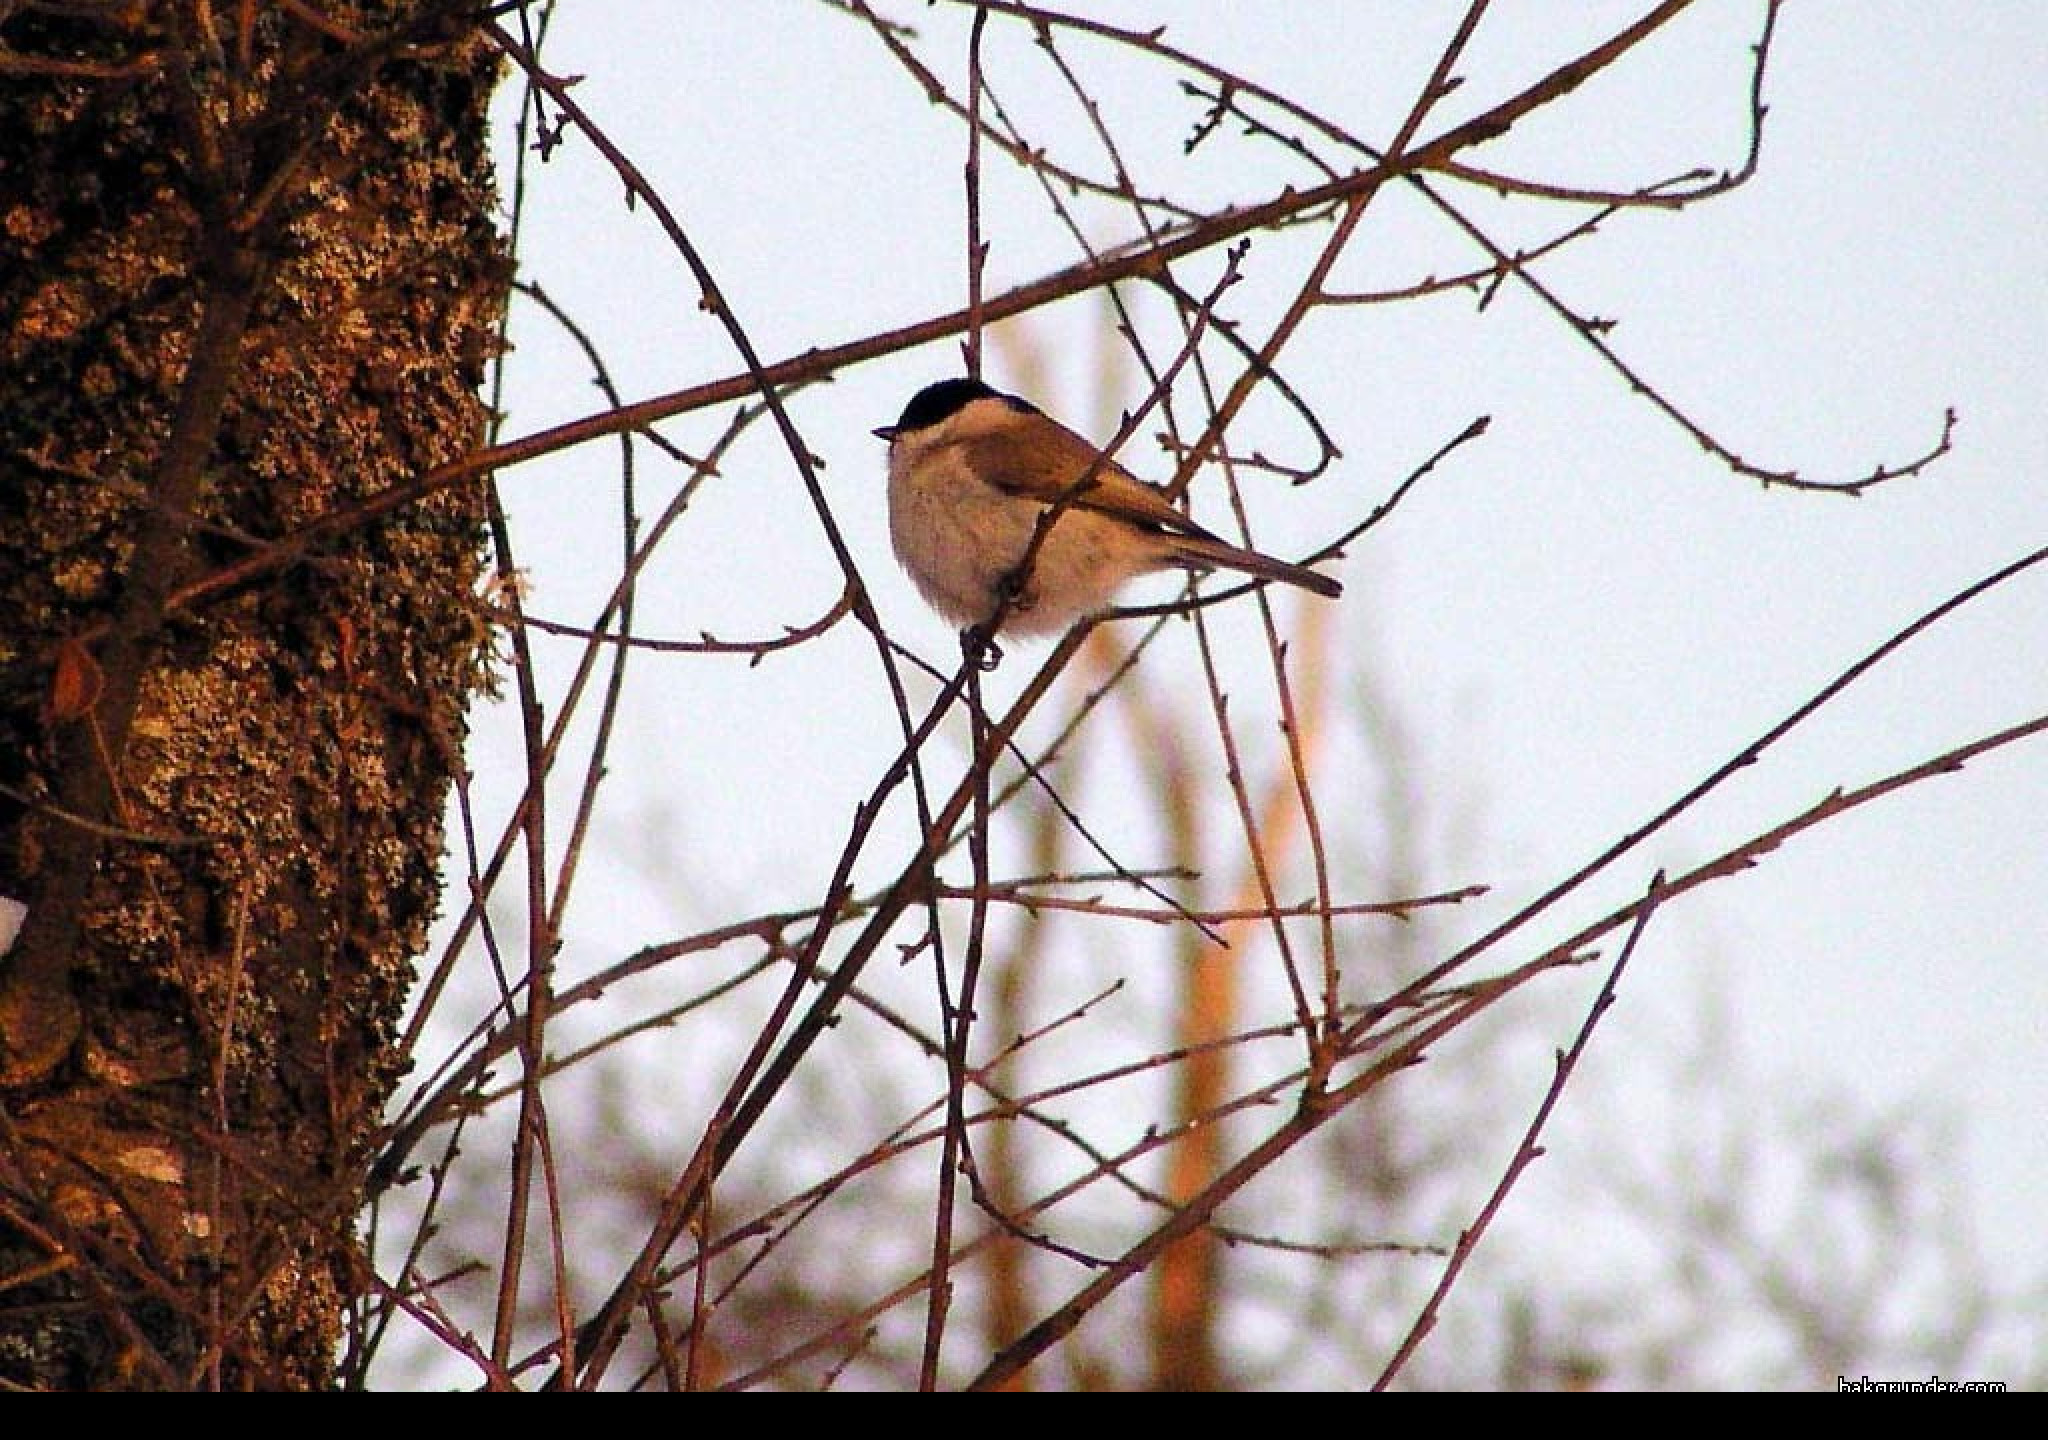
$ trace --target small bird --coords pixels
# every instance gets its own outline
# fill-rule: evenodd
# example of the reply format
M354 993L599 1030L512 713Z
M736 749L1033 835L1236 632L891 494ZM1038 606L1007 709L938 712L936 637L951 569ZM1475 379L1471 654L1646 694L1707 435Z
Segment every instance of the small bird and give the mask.
M1006 635L1051 633L1109 607L1116 591L1136 576L1176 567L1194 570L1221 568L1296 585L1332 599L1343 592L1339 581L1309 569L1230 544L1193 522L1159 491L1105 458L1098 448L1024 400L968 377L929 384L911 399L897 422L872 432L888 443L890 527L894 551L927 601L950 622L990 639L989 625ZM1064 499L1067 503L1050 525L1026 576L1018 574L1045 511Z

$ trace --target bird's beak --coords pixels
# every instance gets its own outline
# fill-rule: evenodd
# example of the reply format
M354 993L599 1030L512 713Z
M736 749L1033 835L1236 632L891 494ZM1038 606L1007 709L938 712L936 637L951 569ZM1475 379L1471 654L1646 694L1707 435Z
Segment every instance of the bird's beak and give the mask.
M886 442L892 442L897 432L897 426L883 426L875 429L870 433Z

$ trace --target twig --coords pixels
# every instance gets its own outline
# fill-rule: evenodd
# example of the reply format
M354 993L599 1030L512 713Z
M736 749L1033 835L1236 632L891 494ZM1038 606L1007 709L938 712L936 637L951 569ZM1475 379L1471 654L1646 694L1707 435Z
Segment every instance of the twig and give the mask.
M1443 1302L1523 1172L1546 1152L1537 1141L1585 1050L1596 1026L1615 1000L1620 979L1660 901L1664 872L1658 871L1635 910L1635 919L1628 935L1570 1046L1556 1055L1553 1077L1504 1172L1469 1226L1462 1230L1436 1286L1376 1381L1374 1390L1385 1390L1435 1325Z

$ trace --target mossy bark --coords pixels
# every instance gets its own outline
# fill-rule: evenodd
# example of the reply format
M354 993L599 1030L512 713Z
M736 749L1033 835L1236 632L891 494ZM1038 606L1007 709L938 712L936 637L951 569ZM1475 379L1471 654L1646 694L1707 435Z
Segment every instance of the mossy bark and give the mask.
M342 1312L362 1278L354 1228L380 1108L400 1071L396 1025L436 904L442 815L487 637L471 595L481 555L482 498L473 486L445 492L367 524L320 527L318 540L233 587L206 584L310 525L477 446L487 417L476 393L509 282L484 140L494 55L445 4L361 3L294 7L177 0L0 5L0 896L28 908L21 934L0 961L0 1382L38 1387L332 1384Z

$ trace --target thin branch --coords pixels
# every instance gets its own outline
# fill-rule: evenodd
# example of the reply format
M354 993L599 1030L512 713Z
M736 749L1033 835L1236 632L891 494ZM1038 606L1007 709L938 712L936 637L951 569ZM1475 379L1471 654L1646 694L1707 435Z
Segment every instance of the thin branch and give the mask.
M1664 873L1660 870L1652 879L1644 898L1635 906L1635 922L1569 1048L1556 1055L1553 1076L1505 1170L1470 1225L1463 1229L1432 1293L1373 1385L1375 1390L1385 1390L1436 1323L1443 1302L1523 1172L1545 1153L1538 1140L1589 1043L1595 1027L1615 1001L1619 981L1661 900Z

